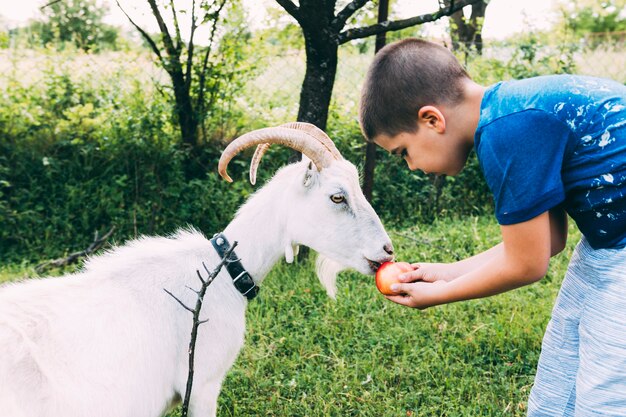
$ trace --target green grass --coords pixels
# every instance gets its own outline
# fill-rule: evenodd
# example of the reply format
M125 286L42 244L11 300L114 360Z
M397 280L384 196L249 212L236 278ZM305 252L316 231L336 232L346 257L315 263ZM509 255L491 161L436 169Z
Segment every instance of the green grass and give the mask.
M337 301L329 299L314 275L312 261L297 265L278 264L266 279L259 297L248 305L245 347L225 380L219 402L218 416L523 416L540 349L541 339L573 245L579 234L573 231L567 250L552 260L548 276L536 284L494 297L437 307L421 311L406 308L387 301L376 290L373 279L356 273L343 273L339 276ZM443 220L430 225L390 232L400 260L415 261L452 261L485 249L498 242L500 230L490 216L453 221ZM35 275L31 267L21 265L0 267L0 282Z

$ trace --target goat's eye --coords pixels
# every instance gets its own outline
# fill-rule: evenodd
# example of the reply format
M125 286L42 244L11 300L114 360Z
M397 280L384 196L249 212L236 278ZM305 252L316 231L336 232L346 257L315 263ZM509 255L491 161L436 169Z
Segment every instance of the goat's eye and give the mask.
M344 202L345 200L345 196L341 194L334 194L329 198L334 202L332 203L340 204Z

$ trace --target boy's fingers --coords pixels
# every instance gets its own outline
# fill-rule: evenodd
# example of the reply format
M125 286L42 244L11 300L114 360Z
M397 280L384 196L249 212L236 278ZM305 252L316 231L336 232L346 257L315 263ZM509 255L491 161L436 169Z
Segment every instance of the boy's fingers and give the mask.
M415 270L410 272L407 272L399 275L398 278L401 282L412 282L423 279L422 278L422 272L418 269Z
M408 307L412 307L412 301L411 297L402 295L392 295L390 296L386 295L385 297L389 300L401 305L407 306Z
M399 283L395 283L390 286L391 290L397 294L407 294L410 287L410 284Z

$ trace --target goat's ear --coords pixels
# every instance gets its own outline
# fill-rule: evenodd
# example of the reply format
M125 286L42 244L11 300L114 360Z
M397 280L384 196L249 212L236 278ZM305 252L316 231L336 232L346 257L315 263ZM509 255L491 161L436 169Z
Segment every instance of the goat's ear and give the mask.
M313 162L309 161L305 174L303 181L303 183L304 187L309 188L315 183L315 180L318 174L317 169L313 163Z

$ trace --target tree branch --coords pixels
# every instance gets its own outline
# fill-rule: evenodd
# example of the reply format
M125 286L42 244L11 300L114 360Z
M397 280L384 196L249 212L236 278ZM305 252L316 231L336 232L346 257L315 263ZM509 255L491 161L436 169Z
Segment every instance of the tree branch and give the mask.
M299 22L300 22L301 15L300 10L291 0L276 0L279 5L283 7L287 12Z
M330 25L338 32L340 30L344 27L347 21L355 12L363 7L370 0L353 0L340 11L332 21Z
M40 7L40 11L41 9L42 11L46 8L51 6L62 1L63 0L53 0L48 3Z
M147 0L150 6L154 16L156 20L162 35L164 45L168 54L172 58L178 58L177 50L170 35L169 30L165 22L155 1L156 0Z
M208 64L210 55L212 48L217 27L217 22L222 10L226 3L226 0L222 0L221 4L219 5L218 9L215 13L215 17L213 21L213 25L210 36L209 43L205 52L203 60L202 67L199 77L199 90L197 100L197 105L199 110L199 114L204 114L204 96L206 76L208 69Z
M165 63L159 49L154 41L146 31L144 30L137 24L133 20L122 7L119 2L119 0L115 0L119 9L123 12L130 22L140 33L149 45L153 51L157 56L162 65L165 65Z
M194 290L188 287L193 292L197 295L195 307L196 308L192 309L186 305L178 298L165 288L163 290L175 300L186 310L192 313L193 317L193 322L188 351L189 355L188 362L188 374L185 395L182 405L181 417L187 417L193 382L195 358L195 348L197 340L199 326L209 321L199 319L203 303L203 299L209 286L217 276L224 265L232 261L231 255L239 242L235 241L230 248L224 255L221 261L211 273L204 262L202 263L204 270L208 273L208 278L203 278L199 270L196 271L199 278L202 283L200 290Z
M193 62L194 44L194 37L197 26L196 24L197 20L195 12L195 0L192 0L192 10L191 25L190 36L187 49L187 60L185 74L185 79L186 89L189 90L191 85L192 71Z
M81 258L87 256L100 249L115 230L115 225L104 235L100 237L98 232L96 231L94 235L94 240L85 250L72 253L66 257L44 262L35 267L36 272L40 273L52 267L60 267L68 265L75 262Z
M180 30L180 28L177 15L175 8L174 0L170 0L170 5L172 9L172 15L175 29L176 37L176 48L179 52L180 51L182 44L182 38Z
M381 33L394 31L421 24L438 20L443 17L448 16L465 7L482 1L483 0L461 0L459 1L452 1L449 7L440 8L437 12L433 13L416 16L406 19L394 21L388 21L366 27L349 29L340 33L337 38L337 43L340 45L351 40L364 38Z

